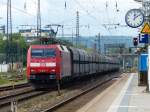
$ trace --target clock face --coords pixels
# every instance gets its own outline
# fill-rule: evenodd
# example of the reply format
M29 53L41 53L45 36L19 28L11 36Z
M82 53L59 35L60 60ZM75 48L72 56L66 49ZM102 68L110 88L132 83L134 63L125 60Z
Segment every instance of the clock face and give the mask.
M125 17L126 24L131 27L134 28L136 28L142 25L144 21L144 16L143 12L139 9L132 9L128 11Z

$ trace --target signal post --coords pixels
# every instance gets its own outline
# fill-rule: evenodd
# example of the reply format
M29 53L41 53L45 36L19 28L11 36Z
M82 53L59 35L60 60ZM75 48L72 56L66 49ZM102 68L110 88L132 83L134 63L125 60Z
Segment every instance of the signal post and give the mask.
M143 74L146 76L146 80L145 81L147 84L147 89L146 89L149 93L150 91L150 44L149 46L150 42L150 38L149 40L150 36L149 38L150 34L150 24L147 22L146 22L143 27L141 31L141 35L143 35L142 41L143 40L145 41L143 43L147 44L148 46L147 50L148 48L147 64L146 62L147 66L147 74ZM140 39L139 41L141 41Z

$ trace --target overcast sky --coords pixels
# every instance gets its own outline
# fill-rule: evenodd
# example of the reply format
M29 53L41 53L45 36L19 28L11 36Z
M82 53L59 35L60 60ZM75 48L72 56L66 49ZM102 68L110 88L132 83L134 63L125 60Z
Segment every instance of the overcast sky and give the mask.
M84 35L91 36L95 35L99 32L103 35L130 35L134 36L138 35L138 29L134 29L127 27L122 26L117 27L110 25L103 26L105 25L103 24L117 24L126 25L125 22L125 15L128 10L134 8L140 8L141 6L142 5L137 3L132 0L41 0L41 10L42 22L42 26L44 26L47 24L63 24L64 26L64 33L67 34L71 34L73 30L74 34L75 32L76 18L76 11L79 11L80 19L80 35ZM12 0L12 13L13 27L13 31L16 31L16 27L23 24L36 25L37 0ZM0 17L2 17L2 19L0 19L0 24L6 24L6 6L7 0L0 0ZM116 6L117 3L117 8Z

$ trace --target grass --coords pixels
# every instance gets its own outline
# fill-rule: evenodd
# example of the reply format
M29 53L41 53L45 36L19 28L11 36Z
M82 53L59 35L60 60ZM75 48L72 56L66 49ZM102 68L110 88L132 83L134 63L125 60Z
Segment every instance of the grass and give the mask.
M0 77L0 85L6 84L9 83L9 80L6 79L2 77Z
M12 83L15 84L26 82L26 74L24 70L23 72L23 76L20 78L19 79L16 71L11 71L13 72L1 73L0 74L0 86L7 85L12 85Z

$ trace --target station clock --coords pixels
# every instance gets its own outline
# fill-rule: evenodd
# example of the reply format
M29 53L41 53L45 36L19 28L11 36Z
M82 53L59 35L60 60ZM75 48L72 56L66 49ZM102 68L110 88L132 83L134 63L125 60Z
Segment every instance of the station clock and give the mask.
M136 28L140 26L144 23L144 13L139 9L132 9L128 11L125 17L125 21L128 26L134 28Z

